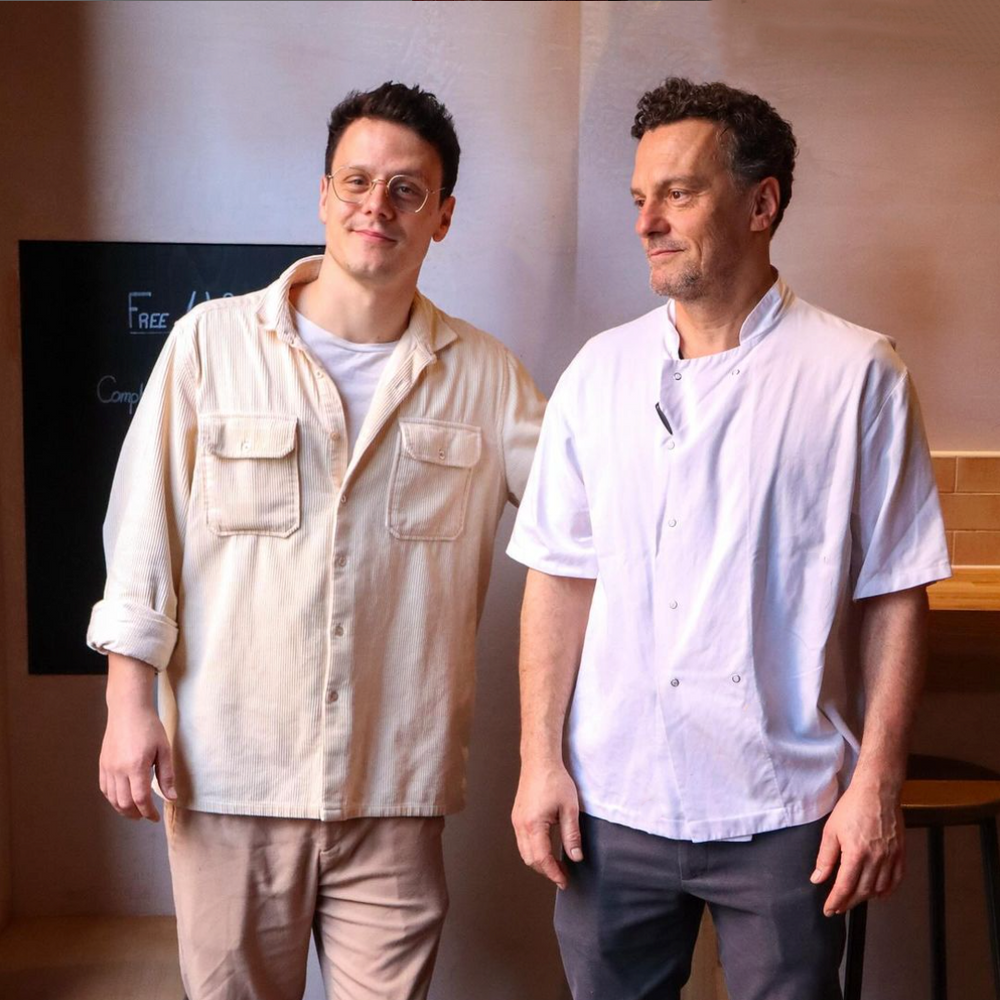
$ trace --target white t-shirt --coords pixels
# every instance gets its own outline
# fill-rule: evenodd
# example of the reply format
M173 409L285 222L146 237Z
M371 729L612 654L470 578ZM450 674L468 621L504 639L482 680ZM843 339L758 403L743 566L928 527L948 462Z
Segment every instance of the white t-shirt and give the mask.
M348 439L348 460L351 456L381 376L398 341L382 343L355 343L341 338L317 325L293 308L293 318L299 335L309 352L323 367L337 388L343 407Z
M907 371L887 339L799 301L779 278L745 320L737 349L705 357L680 359L671 303L592 339L571 363L553 394L508 551L513 558L547 574L597 579L568 726L569 764L587 813L648 832L689 841L718 840L793 826L819 819L832 808L855 762L861 729L852 629L854 600L924 584L950 574L937 493L917 403ZM672 431L658 417L658 402Z

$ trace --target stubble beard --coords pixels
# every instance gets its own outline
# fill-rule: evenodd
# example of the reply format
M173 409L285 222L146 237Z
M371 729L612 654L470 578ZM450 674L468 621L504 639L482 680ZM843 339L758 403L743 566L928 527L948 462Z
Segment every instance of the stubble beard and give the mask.
M678 274L671 275L657 272L656 268L651 268L649 282L651 290L659 296L672 298L681 301L692 301L702 298L706 292L704 274L698 266L689 262Z

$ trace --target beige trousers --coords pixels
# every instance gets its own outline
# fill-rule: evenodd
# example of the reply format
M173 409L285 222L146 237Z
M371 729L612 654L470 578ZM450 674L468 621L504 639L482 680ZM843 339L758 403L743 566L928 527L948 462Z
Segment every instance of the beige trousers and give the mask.
M335 1000L422 1000L426 997L448 902L441 847L444 818L367 818L336 822L218 815L167 806L166 827L177 919L182 978L189 1000L300 1000L304 991L309 937L315 937L328 999Z

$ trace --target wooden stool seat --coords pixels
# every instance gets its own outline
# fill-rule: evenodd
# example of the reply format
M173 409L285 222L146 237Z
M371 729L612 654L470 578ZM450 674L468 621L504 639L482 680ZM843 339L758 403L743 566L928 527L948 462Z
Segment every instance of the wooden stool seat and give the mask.
M997 818L1000 813L1000 773L976 764L935 756L910 755L901 799L906 827L927 829L928 850L932 991L933 1000L947 1000L944 897L944 829L951 826L974 825L979 827L996 998L1000 1000L1000 850L997 837ZM849 915L844 1000L861 1000L867 904L863 903L853 909Z
M906 780L902 790L902 805L906 827L951 826L977 824L1000 813L1000 780Z

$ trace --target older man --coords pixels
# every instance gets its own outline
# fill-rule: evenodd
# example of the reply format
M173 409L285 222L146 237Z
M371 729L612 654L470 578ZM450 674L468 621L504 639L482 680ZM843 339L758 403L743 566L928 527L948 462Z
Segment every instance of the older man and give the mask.
M903 830L899 807L908 732L920 684L926 584L950 573L936 492L911 379L889 340L810 306L797 297L770 264L770 242L790 198L796 143L789 125L761 98L724 86L674 78L642 97L631 134L639 140L631 189L653 289L669 301L644 317L591 339L566 371L553 396L509 552L529 567L522 618L522 772L513 818L523 860L561 886L555 921L573 995L611 1000L674 1000L686 980L703 906L712 910L732 1000L828 1000L838 997L844 911L862 900L888 893L901 879ZM557 827L568 861L560 863L550 844L550 830Z

